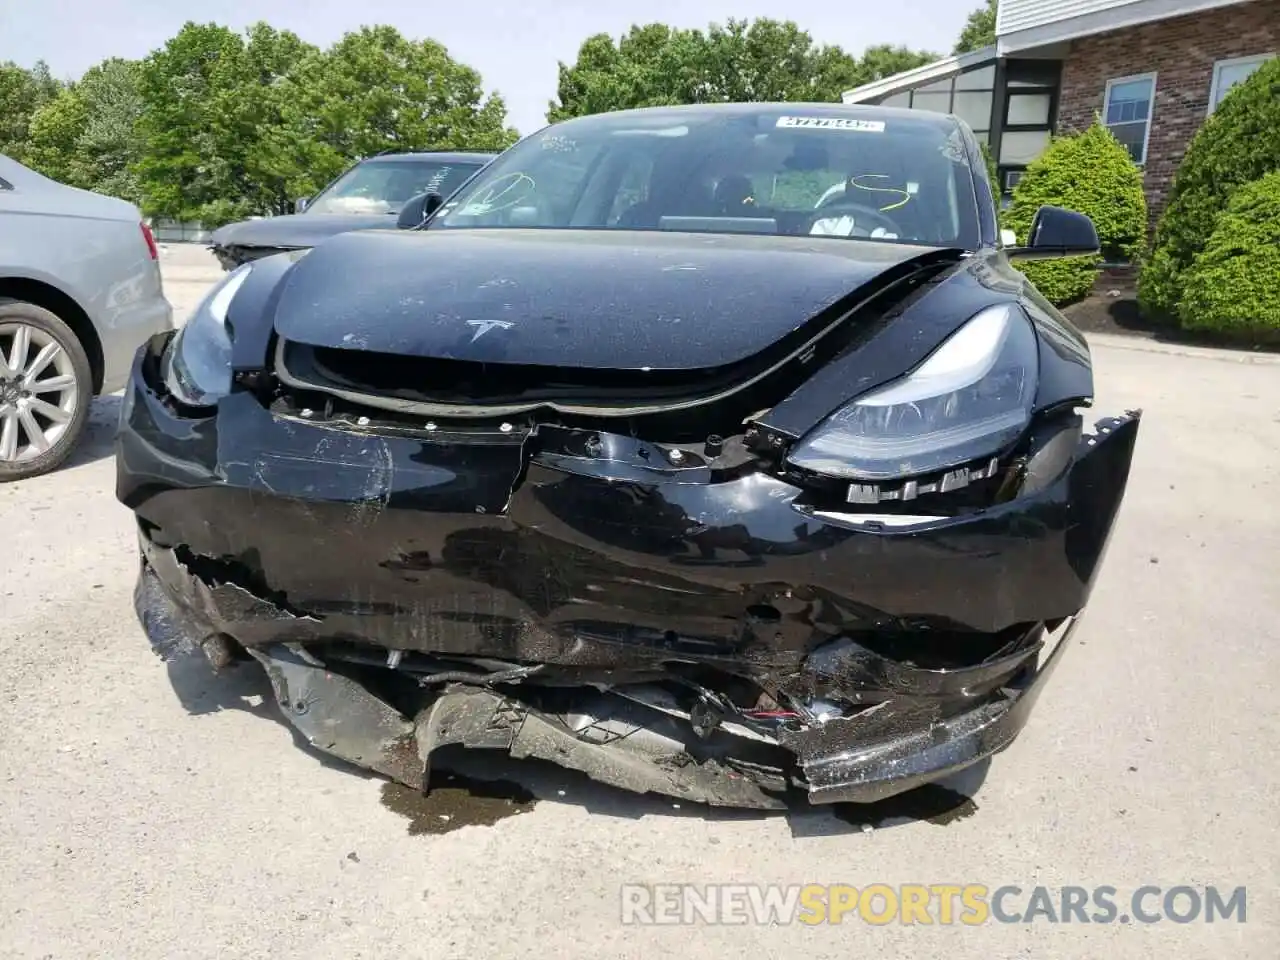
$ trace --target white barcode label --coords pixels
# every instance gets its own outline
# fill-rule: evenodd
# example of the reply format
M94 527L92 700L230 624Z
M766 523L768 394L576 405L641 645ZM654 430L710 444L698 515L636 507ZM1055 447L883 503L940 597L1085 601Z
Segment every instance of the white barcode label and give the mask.
M782 116L776 121L776 128L803 128L826 129L882 133L885 129L884 121L830 117L804 117Z

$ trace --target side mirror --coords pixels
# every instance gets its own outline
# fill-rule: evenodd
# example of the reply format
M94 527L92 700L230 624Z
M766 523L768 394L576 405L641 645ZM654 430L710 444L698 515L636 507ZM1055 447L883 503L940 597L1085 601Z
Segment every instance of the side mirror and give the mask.
M1084 214L1051 205L1043 205L1037 211L1030 228L1028 245L1006 248L1006 255L1011 258L1028 259L1042 259L1094 255L1100 253L1100 242L1093 221Z
M416 229L444 203L444 197L436 192L429 192L414 196L406 203L400 212L397 223L398 229Z
M309 204L309 197L300 197L295 200L294 205L294 209L295 213L301 213L305 211Z

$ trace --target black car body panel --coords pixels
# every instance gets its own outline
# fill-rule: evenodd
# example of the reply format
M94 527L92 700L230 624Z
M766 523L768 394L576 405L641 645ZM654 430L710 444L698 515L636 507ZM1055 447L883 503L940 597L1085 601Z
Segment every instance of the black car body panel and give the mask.
M136 609L155 644L200 646L218 666L246 654L264 666L286 718L317 747L425 790L434 751L450 744L551 760L616 786L723 805L778 808L798 786L815 802L872 801L927 783L999 752L1018 734L1088 602L1123 499L1141 414L1100 418L1090 433L1077 411L1093 402L1093 373L1085 341L985 239L975 250L843 239L602 230L430 229L420 234L351 234L301 256L267 257L250 271L226 312L233 386L210 405L192 407L171 376L175 338L159 335L138 354L117 437L117 496L137 517L140 564ZM843 405L916 369L974 317L994 310L1014 319L1036 379L1025 431L977 463L870 487L795 466L790 451ZM985 238L995 219L979 214L978 234Z
M770 346L843 301L888 270L933 252L930 248L899 244L843 244L805 238L665 233L630 235L617 231L481 230L351 234L337 239L299 262L275 310L274 327L285 340L317 346L473 362L628 370L705 370L737 363ZM494 325L502 328L502 336L485 336Z
M857 527L808 503L799 487L756 473L725 480L704 469L654 470L642 444L587 457L574 450L575 432L543 430L535 453L529 436L498 435L467 449L448 436L436 439L352 432L271 412L246 395L224 401L220 416L191 432L140 377L130 402L118 494L163 546L224 561L232 583L237 568L267 596L287 596L281 607L316 616L317 632L379 639L393 647L546 660L563 643L582 653L593 646L577 642L589 622L616 632L669 630L729 653L752 605L775 605L777 640L799 653L823 625L816 606L824 607L833 636L893 624L996 634L1015 625L1071 617L1084 605L1123 487L1138 419L1108 420L1102 446L1082 438L1079 461L1050 488L971 515L942 517L902 531ZM421 621L429 611L464 613L467 584L478 588L467 616L436 626ZM264 642L251 618L225 631L247 642ZM555 640L529 628L557 624L576 628ZM508 638L489 650L489 629L500 621ZM946 586L923 592L908 585L923 576ZM733 503L731 527L708 523ZM635 613L647 606L651 623L637 624ZM848 568L861 570L855 592L849 583ZM625 619L610 623L609 610L628 611ZM801 591L826 600L797 601ZM443 588L436 598L430 582L438 577Z
M138 360L118 442L119 497L137 516L142 550L138 610L157 646L234 638L268 666L287 716L320 747L333 748L333 723L350 723L353 702L379 722L351 730L347 758L424 789L435 740L423 741L426 720L446 703L400 712L391 696L372 695L346 645L383 664L422 655L417 671L443 674L478 657L489 669L541 666L549 685L609 684L631 689L675 676L696 685L739 682L811 703L827 698L876 707L875 720L853 709L820 723L783 726L777 742L799 762L812 802L872 802L974 764L1012 743L1087 601L1124 491L1138 423L1136 415L1103 422L1073 450L1074 464L1048 488L974 515L937 519L902 531L816 506L794 485L754 473L732 479L695 466L688 473L656 468L642 445L607 436L604 456L584 456L582 439L548 430L535 454L528 435L460 448L456 438L359 433L269 411L248 392L225 399L216 418L193 423L172 408L154 374L164 337ZM665 739L653 762L620 768L611 753L578 757L576 768L615 786L734 806L778 808L795 780L775 751L743 757L742 736L722 741ZM475 679L456 690L476 694L473 739L446 740L565 762L564 748L580 741L554 694L546 705ZM667 689L642 704L647 722L596 710L592 730L649 730ZM526 722L534 745L565 739L550 755L519 743ZM674 772L668 765L676 748L693 761ZM298 645L324 662L299 661Z
M884 312L856 345L813 374L808 381L761 417L757 426L771 434L793 440L805 433L815 422L849 400L898 378L904 371L913 369L968 319L992 303L1017 302L1038 330L1040 365L1035 409L1042 411L1091 400L1094 390L1091 361L1084 337L1066 322L1002 256L967 258L930 277L913 296Z

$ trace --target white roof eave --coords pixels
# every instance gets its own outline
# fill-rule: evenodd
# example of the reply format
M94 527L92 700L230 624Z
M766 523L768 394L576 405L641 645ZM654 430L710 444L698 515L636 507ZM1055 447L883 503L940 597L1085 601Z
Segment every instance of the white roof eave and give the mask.
M857 87L842 93L842 103L860 103L870 99L887 96L946 78L970 68L982 66L997 59L997 50L995 44L977 50L955 55Z
M1248 0L1128 0L1121 4L1113 4L1090 12L1050 19L1042 22L1024 17L1011 23L1009 17L997 20L997 52L1002 57L1050 47L1077 39L1227 6L1237 5Z

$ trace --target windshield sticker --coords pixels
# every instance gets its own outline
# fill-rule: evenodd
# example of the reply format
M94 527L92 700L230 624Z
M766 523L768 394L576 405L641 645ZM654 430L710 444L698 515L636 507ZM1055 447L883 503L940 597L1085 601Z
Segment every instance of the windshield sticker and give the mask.
M648 136L668 138L679 138L687 135L689 130L687 124L673 127L661 128L657 127L613 130L611 135L623 137L628 136Z
M844 130L849 131L883 133L886 125L884 121L828 117L806 117L780 116L776 123L776 128L799 128Z
M576 141L559 135L544 134L540 139L540 145L543 150L566 153L575 152L577 149Z

